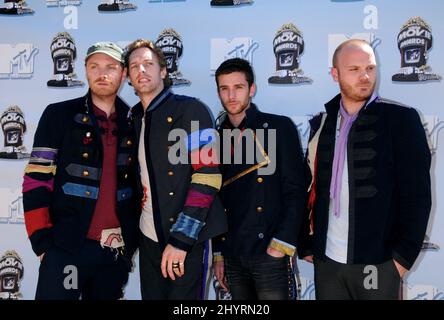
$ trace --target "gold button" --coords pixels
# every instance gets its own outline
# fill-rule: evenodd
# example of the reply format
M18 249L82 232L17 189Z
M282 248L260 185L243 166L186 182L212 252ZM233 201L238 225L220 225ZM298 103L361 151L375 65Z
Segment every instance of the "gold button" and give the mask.
M125 174L124 177L126 180L128 178L128 174Z
M170 218L169 220L171 223L174 222L174 218Z
M257 206L256 211L259 213L263 212L263 208L262 207L258 207Z
M173 176L174 174L174 172L172 171L168 171L168 176Z
M130 163L132 161L132 157L128 157L128 162Z
M224 237L222 237L221 240L224 241L227 239Z
M258 183L262 183L263 182L263 178L262 177L258 177L257 180Z
M169 195L172 196L174 195L174 192L169 192Z
M228 209L224 208L224 211L227 212L227 210Z
M88 175L89 177L89 172L86 170L83 171L83 176L87 177Z
M167 117L167 122L170 123L174 122L173 121L173 118L170 116Z
M87 116L83 116L82 121L83 123L87 123L89 121L89 117Z
M128 139L130 140L127 140L127 144L128 146L132 145L132 140Z
M122 196L123 199L126 198L126 193L123 193Z
M90 191L86 191L85 194L85 195L89 197L91 194L91 192Z
M88 138L91 137L91 132L87 132L86 134L86 138L87 136Z
M89 156L90 155L86 152L82 154L82 157L85 159L87 159Z

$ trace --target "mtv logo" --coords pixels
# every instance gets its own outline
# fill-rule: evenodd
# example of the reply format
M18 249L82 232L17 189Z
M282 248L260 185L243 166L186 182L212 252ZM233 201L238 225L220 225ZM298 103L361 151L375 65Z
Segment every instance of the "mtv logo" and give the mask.
M421 118L426 134L429 145L430 151L433 153L435 153L438 147L438 143L439 133L444 126L444 121L439 121L439 119L437 116L425 115L421 115Z
M9 223L14 224L24 224L24 213L22 201L23 196L21 190L12 191L8 188L0 188L0 203L4 204L8 204L7 210L0 210L0 223L7 224ZM5 205L4 207L1 209L5 209Z
M308 278L302 277L300 278L301 282L301 295L300 300L315 300L315 288L314 281Z
M299 132L300 141L305 154L305 151L308 145L308 141L310 132L310 128L309 121L311 118L311 116L292 116L291 118L295 124Z
M444 300L444 292L433 286L429 285L416 285L412 287L406 286L408 290L405 290L405 294L404 298L408 300Z
M15 45L9 44L0 44L0 52L2 52L0 60L0 78L31 78L34 71L34 58L38 52L38 48L33 46L35 44L24 43L20 43Z
M154 3L167 2L184 2L187 0L149 0L150 3Z
M228 59L233 58L241 58L247 60L253 65L253 53L259 46L258 42L254 42L252 38L246 37L240 37L238 38L234 38L230 40L223 38L215 38L211 39L211 50L210 67L211 71L215 71L222 62Z
M347 40L354 39L359 39L367 41L375 50L376 46L380 44L380 39L376 38L375 34L366 32L362 33L355 33L350 35L346 34L328 34L328 67L331 68L332 66L332 60L334 52L338 46L342 43Z

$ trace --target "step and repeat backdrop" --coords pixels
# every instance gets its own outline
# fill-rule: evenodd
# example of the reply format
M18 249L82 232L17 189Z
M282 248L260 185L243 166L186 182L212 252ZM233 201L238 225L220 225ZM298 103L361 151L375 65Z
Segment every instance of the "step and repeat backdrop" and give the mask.
M255 70L258 90L254 100L261 110L290 116L297 126L304 144L308 137L308 119L323 109L323 105L339 91L329 72L332 55L337 45L348 38L361 38L370 42L375 49L379 64L379 95L417 108L423 119L433 157L432 167L433 205L430 221L422 252L404 284L404 299L444 299L444 254L440 248L444 243L444 199L439 198L444 191L444 114L444 85L442 79L444 72L444 3L440 0L364 0L191 0L73 1L41 0L15 1L5 0L0 5L0 205L0 298L33 299L38 275L39 260L33 253L27 237L24 223L21 188L24 168L32 146L35 130L44 108L51 103L84 95L87 89L84 67L84 58L88 47L96 41L114 41L123 47L136 38L147 38L156 42L165 52L174 92L197 97L207 104L215 116L221 110L214 79L214 71L223 60L233 57L245 58L251 62ZM311 265L298 260L301 299L314 299L313 271ZM138 267L138 257L125 292L125 299L140 299ZM131 106L139 101L130 86L125 82L119 95ZM209 274L207 299L230 298L218 289Z

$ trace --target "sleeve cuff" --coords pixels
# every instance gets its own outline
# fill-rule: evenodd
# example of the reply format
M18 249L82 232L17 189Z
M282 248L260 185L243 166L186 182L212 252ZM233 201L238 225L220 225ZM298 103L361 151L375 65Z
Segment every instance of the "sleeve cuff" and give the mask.
M396 252L394 251L392 254L393 259L397 262L402 266L408 270L412 267L413 263L411 263L409 262Z
M224 261L224 257L222 256L221 252L214 252L213 255L213 263L219 262L223 262Z
M187 252L190 252L192 248L192 245L190 245L173 237L174 236L170 236L168 240L168 243L177 248L183 250Z
M269 245L269 248L272 248L281 252L291 257L294 255L295 251L296 248L293 246L289 244L275 238L273 238Z

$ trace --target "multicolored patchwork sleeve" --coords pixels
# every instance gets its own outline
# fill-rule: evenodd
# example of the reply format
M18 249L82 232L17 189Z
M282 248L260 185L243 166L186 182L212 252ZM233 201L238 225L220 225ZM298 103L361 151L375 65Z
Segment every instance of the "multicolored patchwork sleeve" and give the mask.
M38 255L44 253L52 244L52 238L51 229L52 225L49 213L50 200L53 190L54 176L56 172L56 168L58 148L57 138L60 137L60 132L56 131L56 124L49 106L44 112L39 122L34 138L33 148L29 162L25 169L23 185L23 196L24 214L26 229L34 251Z
M192 173L191 182L188 188L188 193L183 210L179 215L175 223L172 227L168 242L172 245L185 251L189 251L198 238L200 232L205 224L206 217L214 199L222 184L222 177L219 171L219 165L216 148L217 146L217 132L213 127L213 122L207 109L204 105L197 100L193 99L189 105L183 107L186 108L183 120L185 129L188 133L187 149L193 172Z

